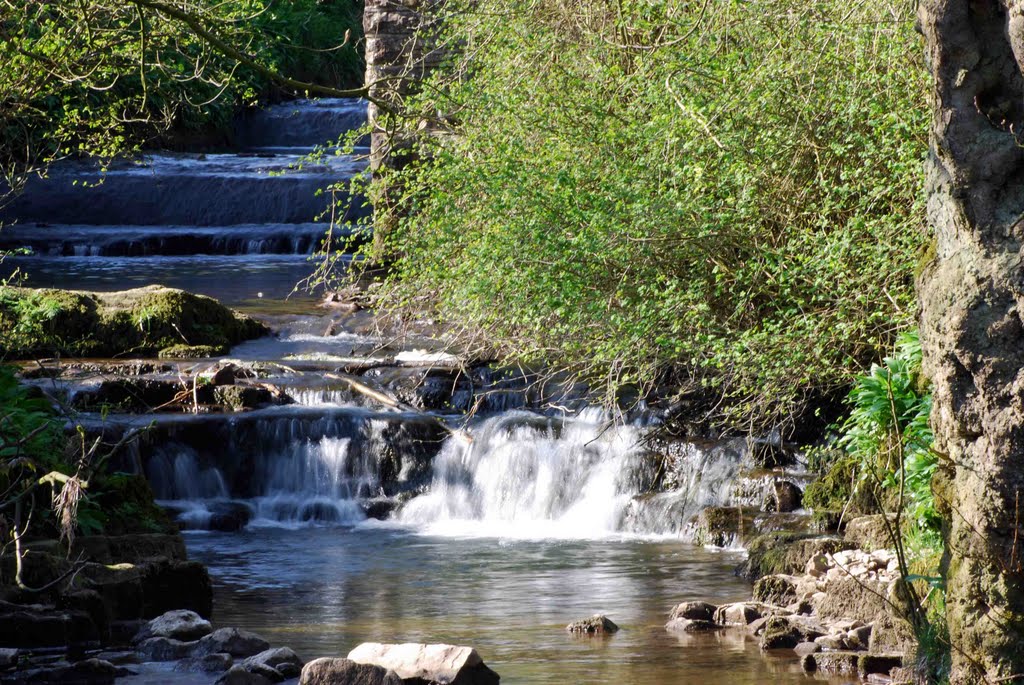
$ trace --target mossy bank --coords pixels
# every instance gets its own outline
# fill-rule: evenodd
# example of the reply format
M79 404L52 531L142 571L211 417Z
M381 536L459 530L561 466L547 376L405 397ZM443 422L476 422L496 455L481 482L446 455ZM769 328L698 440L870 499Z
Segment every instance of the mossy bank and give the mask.
M78 357L112 357L129 354L189 357L192 350L201 350L203 357L226 353L231 345L267 334L270 330L263 324L226 307L211 298L161 286L148 287L109 293L9 287L0 287L0 359L13 360L55 356Z

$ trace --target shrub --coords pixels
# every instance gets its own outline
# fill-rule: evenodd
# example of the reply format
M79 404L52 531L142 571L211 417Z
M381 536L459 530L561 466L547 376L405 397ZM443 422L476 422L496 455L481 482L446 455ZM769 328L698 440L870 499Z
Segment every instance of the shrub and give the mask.
M727 417L745 423L783 421L814 391L836 392L889 346L914 313L911 275L921 241L920 165L926 146L925 86L910 6L901 2L696 2L511 3L507 0L448 2L444 40L461 49L414 101L411 122L433 118L453 135L420 138L415 151L424 161L380 180L391 189L398 224L377 244L377 256L394 259L384 301L394 313L424 311L451 322L466 343L522 360L572 368L610 389L634 382L642 387L678 373L727 398Z

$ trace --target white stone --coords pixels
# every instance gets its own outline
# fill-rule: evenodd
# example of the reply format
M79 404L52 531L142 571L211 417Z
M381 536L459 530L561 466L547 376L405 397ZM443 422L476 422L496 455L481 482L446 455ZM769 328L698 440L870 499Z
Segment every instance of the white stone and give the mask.
M484 663L476 650L470 647L441 644L406 643L400 644L363 643L351 651L347 658L356 663L376 665L393 671L403 680L417 678L432 682L444 683L454 681L465 671L471 669L475 670ZM482 672L480 678L472 678L467 681L471 683L486 682L491 680ZM484 666L481 670L494 676L493 683L497 683L497 676Z

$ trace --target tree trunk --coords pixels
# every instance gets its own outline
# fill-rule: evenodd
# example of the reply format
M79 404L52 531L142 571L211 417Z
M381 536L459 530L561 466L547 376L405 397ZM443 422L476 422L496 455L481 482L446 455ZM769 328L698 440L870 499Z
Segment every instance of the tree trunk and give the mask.
M920 0L919 19L926 40L928 65L934 79L930 154L926 164L927 221L935 240L934 259L923 271L918 284L926 371L934 385L933 425L944 468L932 485L946 516L946 552L943 562L955 685L989 682L1024 683L1024 578L1022 574L1024 499L1024 271L1020 258L1024 227L1024 21L1023 0Z

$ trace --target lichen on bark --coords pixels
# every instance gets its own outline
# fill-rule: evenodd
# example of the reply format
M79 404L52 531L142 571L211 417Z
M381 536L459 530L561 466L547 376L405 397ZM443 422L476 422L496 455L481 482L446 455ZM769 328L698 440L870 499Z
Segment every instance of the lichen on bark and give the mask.
M933 384L935 444L945 468L935 492L946 515L944 564L954 684L989 682L1024 682L1024 538L1021 527L1024 502L1024 275L1020 252L1024 233L1024 80L1024 2L1003 0L922 0L919 6L920 27L925 35L928 65L934 79L930 154L926 163L927 223L935 238L935 258L921 272L918 283L925 368Z

